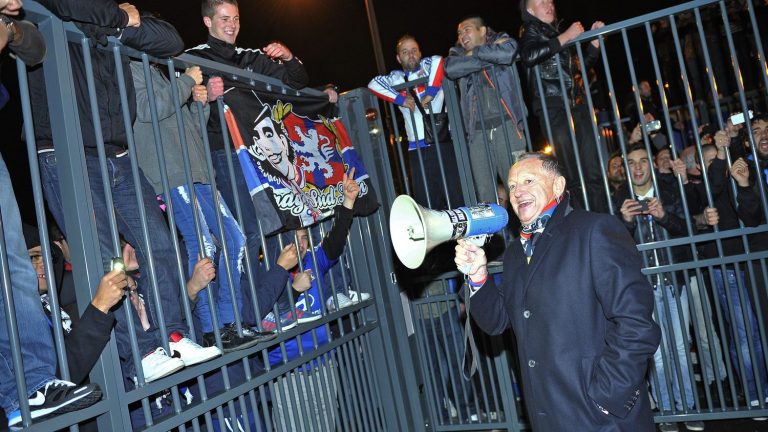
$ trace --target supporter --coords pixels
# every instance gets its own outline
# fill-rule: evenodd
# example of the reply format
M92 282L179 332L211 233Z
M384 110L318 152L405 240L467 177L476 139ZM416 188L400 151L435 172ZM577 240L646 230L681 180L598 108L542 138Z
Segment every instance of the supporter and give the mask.
M368 89L379 98L398 106L403 117L409 144L408 151L413 196L416 202L429 208L444 209L458 206L461 202L460 189L451 187L446 191L443 187L443 177L448 181L458 177L457 165L449 131L447 111L444 110L444 97L442 86L444 58L438 56L422 57L418 43L414 37L406 34L399 39L396 45L396 58L402 69L394 70L387 75L376 76L368 83ZM393 87L422 78L428 79L425 84L398 91Z
M654 316L662 331L662 344L653 355L657 378L651 380L652 384L658 382L653 394L661 413L672 410L671 399L674 399L675 407L678 411L693 409L695 403L692 386L693 376L687 360L688 340L688 329L690 325L687 281L681 272L673 273L657 273L651 276L656 307ZM642 144L634 144L628 149L627 158L632 189L625 185L613 195L614 208L620 211L619 216L638 244L650 243L664 240L666 236L675 237L688 235L682 201L678 189L658 181L658 192L652 180L651 156ZM671 255L666 249L645 250L645 267L657 267L691 260L688 246L672 247ZM704 430L703 422L689 421L684 423L688 430ZM663 432L678 431L676 423L665 422L659 426ZM678 377L677 364L682 375ZM668 393L671 387L674 394Z
M183 236L188 256L188 269L190 277L200 256L214 258L221 273L208 290L200 291L193 310L203 329L203 347L216 345L209 296L214 295L222 348L226 352L251 347L268 336L256 333L247 327L242 327L239 334L234 318L242 314L241 272L245 243L245 237L221 195L211 185L206 163L199 112L202 108L206 120L209 112L206 87L202 84L203 76L198 66L189 67L177 80L178 103L173 103L171 83L156 64L150 65L149 69L158 124L160 144L156 145L147 83L142 62L134 61L131 65L137 101L137 116L134 128L137 151L142 154L140 165L156 194L165 200L161 172L166 172L176 226ZM194 188L194 195L190 190L185 173L187 160ZM177 110L181 114L184 133L182 137L177 120ZM183 157L182 145L186 147L188 158ZM158 146L163 151L163 158L158 158ZM199 223L202 246L197 233ZM218 226L221 218L223 229ZM162 161L165 167L158 165Z
M599 56L599 39L588 44L584 58L578 58L575 44L562 48L584 32L582 24L577 21L562 33L559 29L554 2L550 0L521 0L520 5L523 23L523 31L520 42L521 61L526 68L527 80L533 100L533 110L540 123L542 132L546 135L548 122L552 134L551 139L555 154L565 169L566 178L574 199L584 205L581 190L585 187L591 211L607 211L607 206L594 131L592 116L583 98L586 89L576 84L574 75L578 70L577 61L583 61L585 69L589 69ZM605 26L601 21L595 21L590 30L595 30ZM577 162L581 167L585 184L581 185ZM575 142L571 141L571 124L574 124ZM566 103L570 105L571 118L567 118ZM566 88L561 87L561 76ZM537 65L539 73L534 72Z
M523 125L526 109L519 91L519 77L513 63L518 53L517 41L505 33L498 33L491 29L480 16L469 16L457 25L458 40L445 61L445 75L458 82L461 98L461 112L468 143L469 158L478 202L497 202L495 185L498 179L504 179L511 164L526 148Z
M7 273L10 278L8 290L13 298L6 298L5 294L0 294L0 403L8 420L9 429L19 427L22 422L19 398L27 396L31 419L36 420L86 408L101 399L101 389L95 384L78 386L71 382L60 380L56 377L56 356L52 340L35 288L35 273L26 253L19 210L5 162L0 155L0 232L7 261ZM22 61L31 66L42 63L46 50L42 36L32 23L16 19L21 12L22 3L18 0L0 0L0 53L7 47ZM11 336L8 322L13 318L5 315L8 308L15 314L19 353L22 363L15 364L11 347ZM16 386L17 375L23 376L26 388L20 389ZM5 102L0 99L0 109Z
M269 221L258 219L246 182L241 170L234 168L234 185L231 180L226 153L230 152L231 160L236 161L237 157L233 149L225 147L223 133L226 126L221 124L218 104L210 105L210 115L207 128L217 187L229 205L234 205L236 195L240 205L242 218L239 222L245 234L247 251L251 264L251 272L256 282L256 298L283 287L288 275L276 267L291 269L298 261L298 254L293 244L280 251L278 235L267 238L265 254L270 260L279 254L278 265L273 267L265 275L258 261L262 235L273 232L280 228L277 224L270 226ZM283 43L273 42L260 49L245 49L235 46L240 28L240 18L237 0L203 0L201 10L204 24L209 32L207 42L187 50L189 54L275 78L294 88L304 88L310 80L302 63ZM230 89L239 83L220 77L210 77L207 83L208 100L212 102L223 96L226 88ZM296 318L292 310L279 312L282 328L296 324ZM266 314L266 310L257 311L245 310L244 315L254 323L258 323ZM228 100L228 104L236 109L238 104L237 100ZM245 300L246 309L250 309L252 297ZM247 278L244 272L241 284L247 284ZM279 276L270 275L272 271L280 272ZM271 202L263 202L264 206L272 206ZM246 297L252 294L245 290Z
M623 158L621 152L615 152L610 157L608 161L608 166L606 172L606 176L612 194L618 190L622 185L626 183L627 179L625 171Z
M309 253L309 232L305 229L297 230L297 236L300 246L302 272L297 272L293 277L293 287L298 291L307 291L299 297L296 309L301 308L320 318L322 299L325 299L328 311L353 305L353 301L341 291L334 292L320 282L324 280L330 269L337 264L342 253L352 221L354 203L361 189L354 179L354 167L349 172L344 174L343 183L344 199L342 205L337 207L332 228L324 237L322 242ZM290 373L286 379L277 383L283 387L273 394L276 427L280 431L298 430L299 424L291 415L298 409L308 409L313 419L326 420L325 429L332 430L335 424L335 397L338 390L338 379L336 367L330 361L319 360L312 363L313 367L306 367ZM270 365L275 366L298 358L302 352L306 354L329 342L328 326L324 325L303 333L285 342L285 346L272 349L269 353ZM322 383L328 383L329 388L321 389L309 385L312 374L319 374ZM360 292L360 301L366 300L368 295ZM304 390L299 392L295 390L297 386ZM328 400L328 395L332 395L333 402Z
M132 123L136 117L136 99L128 57L121 58L124 80L118 84L114 54L108 50L90 49L90 62L94 76L93 85L100 119L94 119L91 110L84 50L80 43L71 43L69 49L78 111L83 138L85 164L87 168L94 213L98 215L120 214L116 219L118 230L128 242L136 246L138 261L145 268L153 268L160 304L155 304L155 295L150 295L152 282L148 276L139 281L138 292L144 294L148 309L163 316L167 334L161 334L156 322L147 332L143 329L137 316L133 320L133 328L129 328L125 313L116 314L116 339L120 356L124 363L124 374L129 380L137 374L131 353L130 331L135 334L145 381L153 381L183 367L209 360L221 354L217 347L203 348L185 336L189 329L182 319L178 298L183 286L176 273L170 234L150 185L140 170L138 180L142 195L135 196L136 185L127 148L128 138L123 115L124 107ZM111 0L40 0L40 4L62 19L74 21L97 45L106 45L108 36L119 35L122 44L157 57L168 57L179 53L184 48L180 36L170 24L156 18L141 16L136 7L128 3L118 4ZM42 182L47 204L59 227L66 234L67 227L64 219L57 160L49 116L43 68L30 73L30 89ZM98 217L96 225L104 269L109 268L111 259L119 250L119 245L115 245L106 218ZM106 155L108 172L102 174L97 149L102 144ZM117 102L122 84L127 92L128 106L123 107ZM113 202L107 202L102 179L103 174L107 176ZM152 267L148 264L149 244L145 243L144 228L151 241ZM180 358L171 358L165 347L180 353ZM94 127L97 120L101 127L97 132ZM142 213L147 224L142 224Z

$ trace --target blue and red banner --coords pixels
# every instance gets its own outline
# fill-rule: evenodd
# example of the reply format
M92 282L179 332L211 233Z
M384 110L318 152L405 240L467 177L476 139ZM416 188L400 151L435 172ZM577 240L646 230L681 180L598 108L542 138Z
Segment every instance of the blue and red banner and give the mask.
M267 234L281 230L290 230L310 225L332 215L335 207L343 202L342 182L344 173L355 167L355 179L360 185L360 194L355 204L355 214L366 215L376 210L378 205L369 177L341 121L333 116L335 107L323 98L289 96L242 88L234 88L225 94L225 119L258 216ZM236 107L226 104L235 91ZM268 201L273 208L265 208Z

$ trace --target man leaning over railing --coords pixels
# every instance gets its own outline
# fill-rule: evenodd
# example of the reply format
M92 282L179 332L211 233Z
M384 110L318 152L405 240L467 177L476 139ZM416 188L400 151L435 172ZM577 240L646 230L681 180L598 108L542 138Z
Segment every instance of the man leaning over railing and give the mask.
M599 164L598 151L592 127L592 117L586 105L584 90L573 77L580 72L577 63L578 57L574 45L563 49L564 45L585 31L580 22L574 22L565 32L559 33L554 3L550 0L522 0L520 5L524 30L520 42L520 59L526 67L527 79L533 100L534 112L539 119L542 132L546 135L547 131L543 102L546 102L546 111L552 135L552 143L555 153L565 169L566 177L574 199L583 206L582 194L575 192L581 190L577 165L577 156L580 160L591 211L607 211L607 203L602 182L602 168ZM589 44L583 60L586 71L599 56L598 40ZM570 103L573 122L568 119L564 103ZM571 142L569 126L571 122L575 128L575 142ZM591 25L593 30L605 26L600 20ZM533 68L539 66L541 85L540 91L536 72ZM561 86L561 78L568 93L564 95Z
M201 9L204 24L208 30L207 43L186 50L189 54L279 79L286 84L297 89L305 87L309 80L306 70L300 60L282 43L274 42L261 49L245 49L237 47L236 43L240 28L240 18L237 0L203 0ZM212 103L207 128L217 186L230 208L235 208L235 196L239 201L242 218L240 222L246 237L246 245L251 264L251 271L257 284L256 291L270 297L285 286L288 278L287 270L298 264L298 254L294 245L279 250L277 235L267 238L267 256L273 258L279 254L277 265L273 265L268 273L263 272L257 262L261 245L259 222L244 176L236 164L234 170L235 185L231 181L226 152L230 152L232 160L236 162L237 158L232 148L225 147L223 132L226 126L221 124L218 103ZM213 102L224 95L225 90L235 87L238 83L218 77L210 77L207 84L209 101ZM291 315L291 311L281 311L280 317L283 328L296 323L296 318ZM264 234L274 232L280 226L267 226L268 220L261 220ZM235 109L237 105L236 95L232 92L227 101ZM255 319L259 321L267 314L264 308ZM246 300L246 308L252 303ZM263 203L271 207L272 203ZM242 286L248 286L245 280ZM249 290L243 292L249 295Z
M478 200L485 202L497 202L496 189L497 178L500 182L506 178L508 169L519 154L526 150L522 123L526 114L526 109L518 92L520 79L512 63L518 55L518 43L506 33L497 33L487 26L480 16L471 16L458 23L458 41L445 61L445 72L448 77L458 81L461 95L462 118L468 137L469 157Z
M3 293L0 297L0 403L8 419L8 426L12 428L21 425L22 417L18 398L20 390L16 388L16 373L23 374L26 386L21 392L29 397L28 404L32 419L39 419L88 407L101 398L101 392L97 384L81 386L57 379L55 374L57 365L55 351L46 320L39 303L35 273L26 252L19 211L8 171L2 157L0 157L0 226L4 240L2 248L8 264L9 286L3 286ZM20 12L22 5L20 0L0 0L0 52L7 46L21 60L31 66L43 61L46 50L42 36L31 23L14 19ZM8 323L5 301L12 301L17 320L23 320L23 325L17 327L22 370L15 370ZM13 298L6 300L5 292L12 294ZM0 100L0 108L8 101Z

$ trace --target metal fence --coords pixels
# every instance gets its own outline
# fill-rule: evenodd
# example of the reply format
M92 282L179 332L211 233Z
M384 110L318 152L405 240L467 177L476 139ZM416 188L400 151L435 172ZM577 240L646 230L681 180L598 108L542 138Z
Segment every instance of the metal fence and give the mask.
M529 108L517 124L527 150L554 149L562 164L563 154L569 154L568 188L577 206L622 216L616 188L634 198L629 154L637 142L651 156L664 149L675 159L682 158L698 186L687 185L666 166L652 172L652 183L663 203L679 199L683 232L648 239L642 228L633 232L645 262L644 271L657 296L656 318L664 327L665 338L649 368L649 395L655 403L657 423L766 416L766 335L763 317L767 308L764 243L766 200L762 161L768 156L761 152L749 122L734 136L724 164L729 166L741 156L750 164L751 188L738 188L729 176L713 189L713 173L705 168L713 131L725 129L729 116L750 110L764 113L768 107L768 76L764 54L766 6L755 2L694 1L585 33L564 48L575 61L564 68L558 55L555 82L561 91L555 97L535 97L544 93L541 67L515 63L515 73L522 78L507 97ZM410 271L396 262L390 269L399 286L408 309L409 337L423 388L420 396L432 430L523 430L526 426L524 405L525 391L517 386L514 336L491 338L482 335L479 373L465 381L463 326L466 318L457 294L463 278L452 269L452 247L436 247L417 271ZM505 179L495 167L496 159L512 160L520 147L505 128L499 128L500 142L475 132L499 127L489 119L465 122L466 110L482 111L482 107L462 104L462 79L442 81L451 137L424 147L412 143L426 136L412 134L419 122L439 137L440 113L409 110L375 98L363 88L347 93L341 103L361 142L368 135L378 156L394 176L380 178L385 211L398 194L410 194L424 207L442 209L488 201L506 202ZM760 200L758 222L740 220L707 227L700 219L704 207L717 207L721 215L737 208L737 197L748 197L748 189ZM491 255L497 258L515 231L513 217L510 228L490 244ZM612 182L606 172L613 155L619 154L625 178ZM428 84L424 78L393 87L404 96ZM483 73L497 89L504 66L490 65ZM478 189L480 176L498 184L491 195ZM594 64L587 64L589 41L600 40ZM482 166L471 160L479 147L485 154ZM659 120L661 132L647 133L650 121ZM643 80L654 96L640 98ZM708 138L699 128L712 124ZM497 98L497 112L503 112L502 99Z
M496 165L512 162L519 151L553 146L558 154L573 154L569 183L572 197L586 208L619 214L605 170L611 152L620 152L625 173L631 170L628 156L634 123L639 123L639 141L651 153L659 136L646 133L646 103L636 90L644 79L658 96L658 118L673 158L683 157L690 145L700 161L706 150L697 130L705 122L723 130L727 114L768 109L768 72L763 51L765 7L752 2L693 1L586 33L566 47L578 61L569 78L557 68L562 97L534 99L528 89L542 89L541 71L534 66L531 80L513 80L510 99L529 108L511 129L482 116L473 123L463 122L461 89L450 79L442 83L451 139L434 143L435 156L418 147L409 153L402 124L421 121L437 135L439 119L429 112L425 121L410 115L404 119L391 104L383 104L364 88L344 93L337 106L376 187L382 206L377 213L354 221L341 261L323 282L346 294L371 295L348 308L331 312L322 300L322 319L280 332L276 338L193 366L149 383L139 368L126 376L124 365L142 363L136 331L126 332L128 349L118 346L116 329L88 378L103 389L103 399L90 408L29 425L29 405L22 403L23 423L30 431L96 427L100 430L434 430L525 429L524 390L517 386L514 335L488 337L475 330L480 353L477 375L464 379L464 309L456 294L463 279L451 268L451 247L437 248L417 273L402 268L392 254L385 216L398 193L414 194L425 207L447 207L504 199L505 174ZM207 75L220 75L285 94L318 95L314 90L295 91L275 80L187 55L168 60L127 49L111 38L108 47L96 46L70 23L64 23L33 2L28 2L27 17L37 23L48 44L48 56L32 85L45 86L54 150L39 154L33 125L41 118L29 101L29 70L19 61L18 66L33 191L46 275L53 274L40 167L55 163L62 221L70 250L78 309L83 311L95 293L111 256L121 256L121 211L112 204L114 192L144 208L139 167L143 155L135 149L125 77L128 58L148 77L153 66L164 70L171 83L186 66L199 65ZM638 249L649 259L643 271L660 294L656 315L668 331L649 376L649 395L661 404L663 388L671 396L688 391L691 395L658 411L657 422L767 416L765 311L768 281L763 237L768 209L764 183L755 181L761 218L757 226L697 228L689 200L681 199L685 234L652 239L638 238ZM137 214L139 232L132 234L142 254L142 290L159 334L166 335L174 325L162 299L173 298L181 324L194 322L193 305L186 295L183 245L174 234L158 257L158 237L151 215ZM114 82L120 93L115 103L127 138L127 160L120 161L131 190L117 192L106 179L113 174L115 156L106 154L95 89L101 81ZM296 237L265 238L258 228L244 254L246 304L260 317L271 307L257 289L273 263L276 249ZM757 137L748 121L741 136L746 145L743 154L758 175L762 172ZM730 178L724 190L714 190L706 168L702 172L703 207L717 207L719 193L741 193ZM69 378L64 333L59 326L52 327L61 376ZM660 171L651 180L664 202L666 190L687 198L692 191L673 175L670 188L660 189ZM138 317L130 300L125 300L115 315L132 329ZM601 41L594 75L584 62L587 42ZM94 74L92 58L111 60L117 75L106 77ZM249 321L235 308L235 325L239 335L250 326L260 330L260 319ZM50 284L52 322L60 322L58 289ZM491 243L497 257L514 234L512 228ZM327 222L311 229L310 245L315 246L330 228ZM245 206L235 195L230 205L235 218L242 223ZM83 135L94 134L97 154L83 152ZM502 70L495 67L486 71L490 83L498 89ZM236 159L227 151L225 176L234 179ZM79 105L89 101L93 110L89 123L79 116ZM565 80L583 83L584 92L575 99ZM235 281L234 267L225 265L217 277ZM84 62L84 83L73 70L73 58ZM215 188L217 179L209 158L203 163ZM290 358L286 346L297 342L300 355ZM187 178L191 178L189 154L182 152ZM525 66L514 64L515 76L527 76ZM228 234L218 229L213 233L225 246ZM177 224L170 209L166 215L172 233ZM202 332L190 325L188 334L199 341ZM499 128L497 137L473 132ZM715 256L708 256L700 249L714 244ZM178 122L179 136L194 125ZM7 298L11 288L5 276L2 294ZM222 347L219 326L214 326L216 344ZM157 113L152 115L153 132L159 133ZM275 350L280 360L270 365L269 352ZM689 253L684 260L672 252L683 248ZM9 326L16 330L24 321L18 316ZM586 154L579 151L586 141L594 147ZM631 180L616 184L633 192ZM169 352L169 341L163 336L159 345ZM172 192L163 173L165 197ZM94 208L95 195L108 204ZM740 245L735 253L728 253L734 241ZM205 234L195 221L198 240ZM417 80L397 90L424 83ZM22 370L17 355L13 369ZM165 259L168 268L154 268ZM497 278L502 268L491 265ZM176 285L158 283L165 277ZM213 306L213 323L220 322Z

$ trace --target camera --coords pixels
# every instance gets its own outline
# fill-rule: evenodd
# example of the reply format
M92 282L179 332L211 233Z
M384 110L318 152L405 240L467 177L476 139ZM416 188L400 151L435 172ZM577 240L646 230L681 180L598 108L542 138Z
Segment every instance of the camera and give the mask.
M648 204L649 204L647 199L641 199L637 201L640 203L641 207L641 211L646 212L644 211L648 211Z
M741 113L737 113L731 116L730 118L731 122L734 126L736 125L743 124L745 121L745 117L743 112ZM753 111L749 109L748 113L750 121L751 120L753 119Z
M652 120L654 121L647 122L645 125L645 131L648 135L649 134L659 131L661 128L661 124L660 120Z
M125 271L125 264L122 258L120 257L115 257L111 259L111 271L117 270L121 271Z

